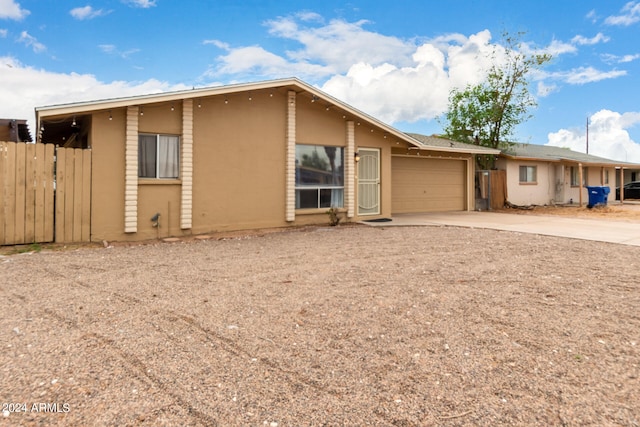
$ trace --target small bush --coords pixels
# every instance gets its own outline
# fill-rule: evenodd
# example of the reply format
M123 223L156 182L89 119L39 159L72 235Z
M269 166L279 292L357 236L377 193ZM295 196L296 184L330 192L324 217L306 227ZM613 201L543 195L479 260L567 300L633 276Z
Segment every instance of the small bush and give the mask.
M329 222L330 226L337 226L341 220L338 209L336 207L332 207L326 212L329 216Z

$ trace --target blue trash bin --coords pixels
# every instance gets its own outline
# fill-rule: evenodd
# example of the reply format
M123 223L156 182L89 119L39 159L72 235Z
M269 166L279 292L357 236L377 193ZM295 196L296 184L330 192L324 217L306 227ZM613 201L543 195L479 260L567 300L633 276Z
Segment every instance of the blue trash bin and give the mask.
M595 206L600 205L606 205L608 200L608 195L610 191L610 187L596 186L587 186L588 193L589 197L589 201L587 207L589 209Z

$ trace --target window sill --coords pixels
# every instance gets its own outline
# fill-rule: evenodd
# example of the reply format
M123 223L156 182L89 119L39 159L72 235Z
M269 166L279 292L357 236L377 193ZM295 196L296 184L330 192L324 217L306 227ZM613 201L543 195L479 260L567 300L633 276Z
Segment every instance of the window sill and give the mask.
M182 183L180 179L163 179L143 178L139 178L138 181L138 185L181 185L181 182Z
M538 183L536 182L519 182L520 185L538 185Z
M329 211L329 207L325 208L313 208L295 209L295 214L298 215L306 215L321 214L325 214ZM343 213L347 212L347 208L338 208L338 213Z

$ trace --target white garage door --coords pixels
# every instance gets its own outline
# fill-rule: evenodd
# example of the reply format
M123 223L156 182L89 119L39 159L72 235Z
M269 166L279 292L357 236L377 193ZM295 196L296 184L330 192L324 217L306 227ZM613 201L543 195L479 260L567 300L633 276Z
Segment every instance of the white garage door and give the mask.
M458 160L406 157L392 157L392 213L405 213L443 211L458 211L466 209L465 199L466 195L466 161Z

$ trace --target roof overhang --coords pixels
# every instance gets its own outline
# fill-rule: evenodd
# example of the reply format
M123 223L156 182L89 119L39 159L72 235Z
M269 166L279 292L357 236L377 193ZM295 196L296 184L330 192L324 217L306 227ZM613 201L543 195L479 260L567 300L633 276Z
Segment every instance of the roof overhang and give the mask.
M193 99L268 89L292 90L298 93L306 93L319 99L342 111L345 117L355 121L365 121L378 128L385 133L398 139L419 150L474 154L499 154L499 150L434 146L425 145L397 129L353 107L315 87L295 78L285 78L281 79L258 82L226 85L217 87L211 87L135 96L39 107L35 107L36 121L39 130L42 120L51 117L70 116L133 106L140 106L168 102L175 102L187 99Z
M630 168L640 168L640 165L624 162L617 162L613 161L607 162L603 162L588 160L582 160L578 159L557 157L558 158L544 158L528 156L518 156L501 153L499 156L509 160L538 162L561 163L581 164L586 166L601 167Z

